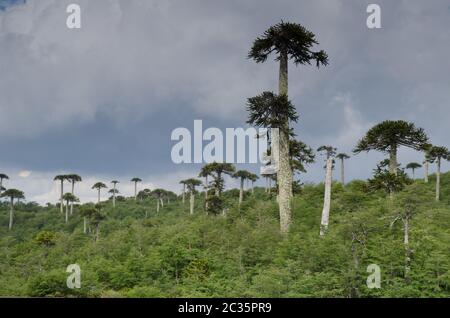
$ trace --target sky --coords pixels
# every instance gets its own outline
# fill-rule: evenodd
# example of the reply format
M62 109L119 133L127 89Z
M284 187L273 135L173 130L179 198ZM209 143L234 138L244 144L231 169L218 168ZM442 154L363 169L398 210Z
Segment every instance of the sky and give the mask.
M60 190L53 177L62 173L77 173L84 178L75 190L82 201L96 200L96 192L90 188L97 181L121 180L119 191L130 196L134 189L130 179L137 176L144 180L140 187L163 187L179 193L179 180L197 175L200 164L174 164L171 158L171 132L178 127L193 129L194 119L202 119L204 127L232 128L247 127L246 99L266 91L278 91L278 65L272 58L262 65L246 59L252 41L270 26L283 20L300 23L316 34L319 48L329 53L330 65L323 68L289 65L289 96L301 117L294 127L299 138L315 149L321 145L330 144L349 154L357 142L371 126L384 120L408 120L425 129L433 144L450 146L447 136L450 113L450 2L443 0L401 0L395 1L365 0L295 0L291 1L239 0L222 1L216 0L0 0L0 171L11 178L4 183L5 188L18 188L24 191L28 201L55 202ZM347 180L369 178L376 164L386 156L379 153L363 153L349 159L346 164ZM302 182L320 182L325 178L321 156L300 178ZM82 29L68 29L66 8L72 2L81 6ZM368 29L366 8L372 2L381 6L381 29ZM422 154L402 148L399 153L399 163L422 162ZM259 164L246 164L238 167L258 172ZM450 165L444 162L443 171L450 170ZM229 186L238 185L230 179Z

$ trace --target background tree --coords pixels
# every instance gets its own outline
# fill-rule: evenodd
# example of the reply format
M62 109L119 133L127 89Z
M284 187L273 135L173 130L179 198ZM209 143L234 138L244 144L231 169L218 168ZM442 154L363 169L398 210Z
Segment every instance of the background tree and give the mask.
M341 166L341 181L342 185L345 185L345 174L344 161L350 158L350 156L344 153L340 153L336 155L336 158L340 160Z
M88 220L90 225L92 225L95 229L94 241L96 242L99 240L100 230L100 224L106 217L106 215L102 212L100 203L95 205L96 206L90 205L88 205L83 208L80 212L80 213L84 218L84 233L86 234L87 232L86 219Z
M211 164L205 164L201 169L199 175L199 177L204 178L205 182L204 181L205 200L205 210L207 210L208 198L208 192L209 188L208 177L211 176L212 176Z
M233 174L233 178L239 179L240 183L239 200L239 207L242 203L244 194L244 184L245 180L249 180L250 179L252 174L249 172L245 170L239 170Z
M64 199L63 201L64 187L64 181L67 180L67 175L58 175L54 177L54 181L60 181L60 212L61 214L63 213Z
M233 164L229 163L220 163L214 162L210 164L210 170L213 176L214 180L213 184L215 191L216 196L220 197L222 192L224 188L224 182L223 175L231 175L235 172L235 168Z
M194 213L194 208L196 187L201 185L203 183L199 180L190 178L192 179L189 179L185 180L185 182L187 189L190 194L190 214L193 215Z
M389 160L387 159L380 162L374 172L373 178L369 179L367 185L367 189L370 191L377 191L382 190L389 194L392 200L394 193L399 192L405 188L405 186L412 183L404 171L398 167L396 169L396 173L391 173L387 168L389 165Z
M9 224L9 230L11 230L13 226L14 210L14 199L24 199L25 197L23 192L19 190L15 189L8 189L1 194L0 197L9 197L10 201L10 205Z
M71 174L67 176L67 180L69 180L70 181L72 186L71 193L73 195L74 195L74 191L75 183L77 182L81 182L82 180L82 179L79 175L75 174ZM72 216L73 212L73 202L74 204L73 200L71 203L70 209L70 213Z
M110 182L113 184L113 192L111 192L112 194L113 204L113 208L115 208L116 204L116 194L120 193L118 192L116 188L118 183L120 182L116 180L114 180Z
M411 162L406 165L406 169L411 169L412 171L412 178L415 179L415 170L420 168L423 166L420 164L415 162Z
M104 183L100 182L95 183L92 187L92 189L96 189L98 192L98 203L100 203L100 199L101 189L103 188L107 188L107 187Z
M79 199L71 193L66 193L63 195L63 199L66 203L66 209L65 218L65 222L68 223L69 213L69 203L72 209L73 205L73 203L79 201Z
M179 183L183 185L182 196L182 202L184 206L185 201L186 185L186 181L188 180L181 180Z
M387 120L380 123L371 128L366 134L358 143L353 152L357 154L363 151L377 150L389 154L389 172L395 174L397 173L397 151L400 146L403 146L418 150L422 150L425 146L427 144L428 138L422 128L416 128L414 124L402 120L394 121Z
M158 189L160 188L153 190L152 193L153 197L156 199L157 205L157 214L160 210L160 202L161 202L164 195L164 189Z
M317 67L328 64L328 55L323 51L312 51L313 46L318 44L314 34L299 24L282 22L266 30L263 35L255 40L249 53L248 57L259 63L265 62L270 54L275 53L277 62L279 60L279 96L287 100L288 92L288 62L291 58L295 65L310 65L313 60ZM279 189L279 200L281 231L287 233L291 220L291 208L290 201L292 193L292 171L289 162L289 116L281 119L281 125L271 126L265 126L268 127L280 128L272 136L272 146L274 154L278 154L279 162L274 163L278 168L277 176Z
M142 180L140 178L136 177L132 179L131 178L131 182L134 182L134 197L136 201L137 199L137 184L138 182L142 182Z
M320 232L321 236L325 235L328 228L331 203L331 190L332 180L333 158L336 153L336 148L329 146L322 146L317 149L318 152L324 152L326 159L326 172L325 185L324 202L321 221Z
M251 182L251 189L253 195L254 193L254 184L259 178L256 174L250 173L249 179Z
M436 176L436 201L440 201L440 188L441 168L441 164L442 160L450 160L450 154L449 150L445 147L439 146L433 146L430 151L429 153L430 157L430 162L436 162L437 167Z
M6 180L4 179L8 180L9 178L6 174L0 173L0 196L3 190L1 189L4 189L3 184L3 180Z
M429 182L429 173L430 155L430 150L432 149L433 145L428 143L429 144L424 145L423 149L422 150L424 153L424 159L423 163L424 169L424 182L427 183Z

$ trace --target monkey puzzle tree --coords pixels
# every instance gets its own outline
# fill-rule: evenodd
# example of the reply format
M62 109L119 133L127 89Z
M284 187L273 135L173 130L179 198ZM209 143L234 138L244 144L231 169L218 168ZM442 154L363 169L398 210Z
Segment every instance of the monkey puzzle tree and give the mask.
M0 173L0 196L3 190L1 189L5 189L3 187L3 180L9 180L9 178L6 174Z
M329 220L329 216L331 204L331 193L332 177L332 173L334 157L336 153L336 148L329 146L322 146L317 149L318 152L323 152L326 157L326 174L325 183L324 204L322 214L320 230L320 236L324 236L328 228Z
M415 162L411 162L406 165L406 169L411 169L412 171L412 178L415 179L415 170L420 168L423 166L420 164Z
M15 189L8 189L1 194L0 197L9 197L10 199L10 205L9 224L9 230L11 230L13 225L14 211L14 199L24 199L25 197L23 192L19 190Z
M254 194L254 182L256 182L259 178L256 174L250 173L249 180L251 181L252 185L252 194Z
M231 175L235 172L235 168L233 164L229 163L220 163L214 162L210 164L210 170L212 175L214 179L213 184L213 188L214 186L216 196L220 197L224 187L224 182L223 175Z
M194 203L195 197L196 187L201 185L202 183L200 180L191 178L192 179L189 179L185 180L185 184L189 193L190 193L190 214L193 215L194 213Z
M420 151L427 145L428 138L422 128L418 128L412 123L400 120L396 121L392 121L388 120L380 123L371 128L366 134L358 143L353 152L356 154L360 153L364 151L368 152L374 150L389 154L389 172L393 174L397 174L397 151L400 146L408 147Z
M297 173L306 173L305 165L313 163L315 159L315 155L313 150L306 144L299 140L291 139L289 149L290 159L290 163L292 170L294 176L296 172Z
M137 184L138 182L142 182L142 180L140 178L136 177L132 179L131 178L131 182L134 182L134 197L136 201L137 199Z
M54 181L60 181L60 213L63 213L63 209L64 203L63 199L64 189L64 181L67 180L67 175L58 175L54 177Z
M239 179L240 181L239 203L239 207L242 203L244 194L244 184L245 180L250 180L252 175L251 173L245 170L239 170L233 174L233 178Z
M73 203L79 201L79 199L71 193L65 193L63 196L63 200L66 201L66 209L65 218L65 222L68 223L69 213L69 202L72 210L73 206ZM72 211L71 212L72 214Z
M117 194L120 192L116 190L116 187L119 182L120 181L114 180L110 182L113 184L113 189L111 189L115 191L111 192L112 193L113 201L113 208L115 208L116 204L116 194Z
M423 165L424 167L424 182L427 183L429 182L429 166L431 157L430 154L430 150L432 149L433 145L431 144L427 144L423 147L424 157Z
M96 189L98 192L98 203L100 203L100 197L101 189L103 188L107 188L107 187L104 183L100 182L95 183L92 187L92 189Z
M87 233L86 220L87 219L89 220L89 224L94 226L96 230L94 238L95 243L99 240L100 230L100 224L106 217L106 216L101 210L101 205L99 204L94 205L96 206L89 205L85 206L80 212L80 213L84 218L84 231L85 235Z
M430 156L430 161L431 163L436 162L437 166L436 177L436 201L440 201L440 182L441 164L442 160L446 160L449 161L450 159L450 152L446 147L438 146L433 146L430 150L429 154Z
M211 164L207 164L202 167L198 176L204 178L205 182L204 181L205 200L205 210L207 210L208 206L208 194L209 188L208 177L211 176L212 176Z
M71 194L74 195L74 191L75 183L77 182L81 182L82 180L82 179L79 175L75 174L69 174L71 175L67 175L67 180L69 180L71 184L72 188L71 190ZM71 202L70 211L71 216L73 213L73 202Z
M344 161L350 158L350 156L344 153L340 153L336 155L336 158L340 160L341 166L341 181L342 185L345 185L345 176L344 165Z
M161 202L164 195L165 191L164 189L159 189L159 188L152 191L152 196L156 198L157 204L157 213L159 212L160 208L160 202Z
M188 180L181 180L179 183L183 185L182 196L182 202L184 206L185 201L186 185L186 181Z
M288 91L288 62L291 58L295 65L310 65L313 60L317 67L328 64L328 55L323 51L312 51L314 45L318 44L314 34L299 24L284 22L283 21L267 29L263 35L255 40L249 53L248 57L259 63L264 63L272 53L276 53L276 59L279 63L279 96L284 97L287 101ZM277 125L267 127L280 129L272 135L272 145L273 151L278 157L279 161L274 164L279 167L277 175L279 191L279 203L281 230L284 234L288 231L291 220L291 206L290 201L292 193L292 171L289 162L289 116L284 116ZM284 106L288 106L285 102Z
M393 194L402 190L406 187L405 186L412 183L408 177L404 170L397 167L395 174L390 172L387 168L389 165L389 160L387 159L380 162L374 172L373 178L368 180L367 189L370 191L376 191L380 190L384 191L389 194L391 199L393 199Z

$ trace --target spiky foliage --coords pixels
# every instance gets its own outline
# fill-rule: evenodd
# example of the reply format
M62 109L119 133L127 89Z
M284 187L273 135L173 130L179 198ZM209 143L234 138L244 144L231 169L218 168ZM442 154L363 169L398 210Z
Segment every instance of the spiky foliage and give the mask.
M353 151L356 154L360 153L364 151L368 152L372 150L375 150L390 154L390 173L396 173L397 159L397 151L400 146L403 146L422 151L428 144L428 138L423 129L422 128L418 128L413 124L402 120L394 121L387 120L380 123L371 128L366 134L358 143Z
M53 180L55 181L59 181L60 183L60 211L62 214L63 210L63 203L64 185L64 181L68 180L67 177L67 175L56 175Z
M185 180L184 179L188 192L191 193L195 193L196 189L196 187L201 185L203 183L200 180L192 178L189 179Z
M209 168L212 173L214 179L213 182L213 186L216 192L216 196L220 196L223 190L224 186L223 174L224 175L231 175L235 172L235 168L233 164L229 163L220 163L214 162L210 164L210 168Z
M298 115L294 106L288 99L287 95L279 95L267 91L255 97L248 98L247 103L247 110L249 114L247 121L247 123L258 127L277 128L287 133L290 133L289 128L285 123L292 122L297 122L298 118Z
M373 178L369 179L367 185L367 189L370 191L377 191L382 190L389 194L394 194L392 193L398 192L404 189L406 185L410 184L413 182L402 169L398 169L396 174L391 173L387 168L387 161L383 160L378 164L376 169L374 169L374 173Z
M71 193L66 193L63 195L63 199L66 203L66 214L65 219L66 223L68 222L69 212L69 204L71 203L78 202L79 200L76 196Z
M138 182L142 182L142 180L140 178L136 177L134 178L132 178L131 181L132 182L134 183L135 192L134 195L136 201L137 199L137 184Z
M315 62L317 67L328 64L328 56L325 51L313 51L312 49L315 45L319 44L313 33L299 24L282 21L266 30L263 35L255 40L251 49L248 55L249 58L253 59L258 63L265 62L271 53L276 53L276 60L279 61L281 54L287 54L290 59L292 59L295 64L310 65L313 60Z
M294 173L299 172L306 173L305 165L308 164L314 163L315 159L315 154L311 147L299 140L291 139L289 148L290 160L291 167Z
M101 189L106 188L108 187L103 183L102 182L98 182L96 183L92 186L92 189L96 189L98 192L98 203L100 203L100 199Z
M420 168L423 166L420 164L415 162L411 162L406 165L406 169L408 169L412 170L413 177L414 179L415 174L415 170Z
M321 152L324 153L327 159L335 156L336 152L336 148L335 148L331 146L322 145L324 146L320 146L317 150L317 152Z
M3 180L7 179L6 180L10 179L9 178L8 175L4 174L5 173L0 173L0 195L5 188L3 186Z
M336 158L342 160L346 160L350 158L350 156L344 153L340 153L336 155Z

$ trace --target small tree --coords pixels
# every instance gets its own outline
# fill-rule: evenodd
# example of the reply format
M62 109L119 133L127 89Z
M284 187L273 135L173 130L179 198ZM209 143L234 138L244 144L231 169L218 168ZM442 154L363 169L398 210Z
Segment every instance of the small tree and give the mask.
M203 183L199 180L190 178L192 179L189 179L185 180L185 182L187 189L190 194L190 214L193 215L194 213L194 208L196 187L201 185Z
M420 164L415 162L411 162L406 165L406 169L411 169L412 171L412 179L415 179L415 170L420 168L423 166Z
M441 164L442 160L446 160L449 161L450 159L450 151L445 147L434 146L430 149L429 154L431 163L436 162L437 166L436 179L436 201L440 201L440 182Z
M113 184L113 192L111 192L112 194L113 204L113 208L115 208L116 204L116 194L120 193L119 192L116 188L118 183L120 182L116 180L114 180L110 182Z
M249 172L245 170L239 170L233 174L233 178L239 179L240 183L239 200L239 208L241 205L243 200L244 194L244 184L245 180L250 180L252 174Z
M66 203L66 210L65 219L65 223L68 223L69 213L69 204L70 202L71 207L74 202L78 202L79 200L78 198L71 193L66 193L63 195L63 199Z
M81 182L82 180L82 179L79 175L75 174L69 174L68 176L67 174L67 179L71 184L72 188L71 189L71 194L74 195L74 190L76 181L77 182ZM75 202L71 202L70 211L71 216L73 213L73 203Z
M22 191L15 189L8 189L1 194L0 197L9 197L10 199L10 205L9 224L9 230L11 230L13 226L14 210L14 199L20 200L25 198L24 194Z
M142 182L142 180L140 178L136 177L132 179L131 178L131 182L135 183L134 184L134 197L136 201L137 199L137 184L138 182Z
M64 199L63 201L64 187L64 181L66 181L68 176L66 175L58 175L54 177L54 181L59 181L60 183L60 212L61 214L63 213Z
M98 182L96 183L92 186L92 189L96 189L98 192L98 203L100 203L100 199L101 189L106 188L108 187L103 183L102 182Z
M353 152L356 154L365 151L377 150L389 154L389 172L393 174L397 174L397 151L400 146L404 146L421 151L427 144L428 138L422 128L416 128L414 124L400 120L398 121L385 121L376 125L368 131L364 137L359 141Z
M335 157L340 160L341 166L341 184L344 185L345 185L345 176L344 165L344 161L350 158L350 156L344 153L340 153Z

